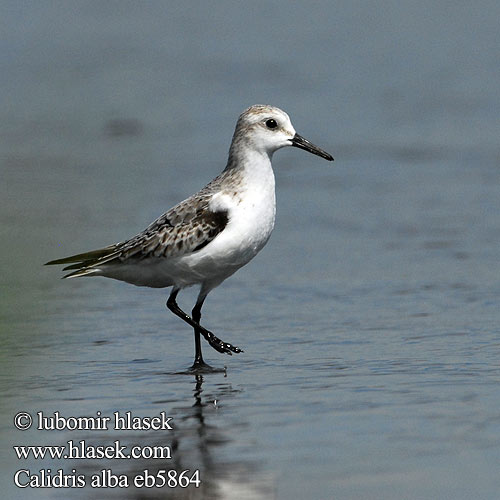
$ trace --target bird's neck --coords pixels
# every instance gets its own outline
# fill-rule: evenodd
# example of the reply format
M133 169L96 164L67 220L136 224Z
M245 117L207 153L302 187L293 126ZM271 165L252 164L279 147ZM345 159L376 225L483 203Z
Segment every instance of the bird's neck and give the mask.
M246 188L264 192L270 191L274 192L274 185L275 183L274 174L271 163L271 158L269 154L260 152L254 149L248 149L240 148L237 152L233 151L229 156L227 165L224 171L226 173L233 173L245 179Z
M245 144L243 141L233 141L229 152L227 164L224 170L227 171L236 169L239 170L243 170L249 173L254 173L260 176L264 174L268 174L272 169L271 163L272 153L256 149L250 145Z

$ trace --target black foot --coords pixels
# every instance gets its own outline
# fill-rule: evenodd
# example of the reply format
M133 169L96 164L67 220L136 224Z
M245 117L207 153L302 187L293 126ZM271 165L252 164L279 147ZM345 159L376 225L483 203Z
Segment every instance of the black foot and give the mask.
M195 362L190 368L184 371L176 372L172 373L175 375L200 375L207 374L224 373L227 377L227 367L219 368L215 368L209 365L204 362Z
M222 368L215 368L209 365L203 361L199 362L200 361L195 361L188 371L189 373L194 374L218 373L226 373L226 367Z
M240 353L244 351L237 347L229 343L224 342L213 334L213 333L203 328L200 332L208 342L212 348L216 350L221 353L226 353L224 354L232 355L232 353Z

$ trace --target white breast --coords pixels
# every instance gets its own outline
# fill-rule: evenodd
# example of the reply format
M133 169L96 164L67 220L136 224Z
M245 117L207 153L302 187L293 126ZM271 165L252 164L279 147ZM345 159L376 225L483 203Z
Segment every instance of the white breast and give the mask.
M248 262L261 250L268 240L274 227L276 205L275 198L275 184L274 175L269 161L263 168L242 172L241 183L233 188L229 187L214 195L209 205L211 210L218 211L223 210L228 212L228 223L224 230L209 244L201 250L184 258L182 264L190 268L191 274L197 274L204 275L204 281L222 281Z

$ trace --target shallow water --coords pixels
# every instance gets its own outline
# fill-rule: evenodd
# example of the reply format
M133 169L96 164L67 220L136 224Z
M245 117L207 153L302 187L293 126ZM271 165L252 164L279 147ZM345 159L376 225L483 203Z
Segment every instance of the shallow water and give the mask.
M394 3L297 5L292 12L283 1L246 8L230 3L188 9L152 3L147 11L132 4L81 3L65 10L5 2L5 50L1 53L2 87L0 215L1 249L0 453L4 498L93 498L494 499L499 489L500 432L499 297L500 223L498 7L495 2L466 5ZM45 261L122 240L144 228L153 218L206 183L222 169L237 114L253 102L269 102L287 109L298 132L334 155L334 165L295 149L275 154L278 206L276 229L268 245L254 261L208 296L203 322L221 338L245 349L243 354L225 357L203 346L207 361L228 371L199 377L180 373L192 364L192 331L164 307L168 291L143 289L104 279L60 281L57 269L41 267ZM87 477L107 467L130 478L146 471L200 469L201 488L16 489L12 477L21 468L74 471ZM18 431L12 421L19 411L70 416L109 416L116 412L152 417L163 411L173 419L173 431ZM171 460L17 460L12 445L64 445L68 440L106 446L117 440L126 445L171 446ZM197 293L193 289L181 293L179 303L189 311Z

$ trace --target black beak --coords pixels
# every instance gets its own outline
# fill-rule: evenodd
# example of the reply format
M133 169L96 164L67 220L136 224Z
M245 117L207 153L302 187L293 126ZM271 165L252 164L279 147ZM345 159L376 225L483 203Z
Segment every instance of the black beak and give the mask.
M331 155L321 149L308 141L297 133L296 133L291 140L292 146L302 149L319 156L329 161L333 161L335 159Z

